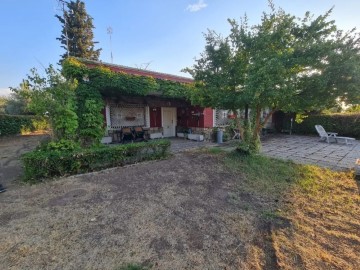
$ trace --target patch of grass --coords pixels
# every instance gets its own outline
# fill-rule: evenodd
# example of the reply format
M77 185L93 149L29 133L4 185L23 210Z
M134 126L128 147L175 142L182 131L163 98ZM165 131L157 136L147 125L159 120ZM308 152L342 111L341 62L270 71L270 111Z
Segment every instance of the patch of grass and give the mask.
M138 264L129 263L131 264L127 264L119 267L114 270L148 270L151 268L149 267L142 266Z
M273 211L269 210L266 210L261 213L261 217L266 220L274 220L280 217L281 217L278 212Z
M299 170L299 166L291 162L270 158L260 155L241 155L236 152L232 152L227 155L224 160L226 166L231 170L241 175L244 182L242 187L250 190L246 191L261 192L262 194L277 195L286 189L292 184L299 180L301 170Z
M212 147L207 149L208 153L216 155L219 154L223 154L224 152L224 150L218 147Z

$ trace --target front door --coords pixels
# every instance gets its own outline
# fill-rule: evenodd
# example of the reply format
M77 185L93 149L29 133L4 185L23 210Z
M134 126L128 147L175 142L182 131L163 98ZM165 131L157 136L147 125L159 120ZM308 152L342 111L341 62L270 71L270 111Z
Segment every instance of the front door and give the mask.
M166 137L175 137L176 127L176 108L170 107L162 107L162 116L163 136Z

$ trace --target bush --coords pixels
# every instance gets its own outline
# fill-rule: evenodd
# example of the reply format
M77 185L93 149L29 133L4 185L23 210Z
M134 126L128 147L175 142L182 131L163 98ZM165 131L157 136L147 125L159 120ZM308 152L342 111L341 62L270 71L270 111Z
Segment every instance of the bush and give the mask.
M80 144L77 142L71 140L61 139L58 141L50 141L43 143L45 144L40 144L40 145L37 150L50 151L55 151L62 152L79 150L80 148Z
M56 176L63 176L100 170L106 168L121 166L147 160L161 159L167 156L170 145L170 140L157 140L159 141L142 142L138 143L106 147L106 146L71 151L47 150L37 150L24 154L21 158L25 168L24 173L24 180L27 182L39 182L41 179Z
M26 116L6 115L0 115L0 136L20 134L20 133L46 129L48 126L47 120L45 118L36 116Z
M304 119L304 121L300 124L294 124L294 132L300 134L317 134L315 129L315 125L322 125L327 132L337 132L341 136L347 136L351 137L360 138L360 114L329 114L327 115L311 115Z

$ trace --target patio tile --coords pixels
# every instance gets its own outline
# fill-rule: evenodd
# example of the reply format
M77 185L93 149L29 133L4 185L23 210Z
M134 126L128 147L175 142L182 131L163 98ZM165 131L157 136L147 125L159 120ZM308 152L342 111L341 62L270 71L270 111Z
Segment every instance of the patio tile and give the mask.
M355 160L360 157L360 141L355 141L353 145L348 145L340 143L327 144L326 142L319 142L318 137L291 135L274 135L274 136L267 138L263 141L263 149L262 153L270 157L285 158L301 164L313 164L338 170L354 169Z

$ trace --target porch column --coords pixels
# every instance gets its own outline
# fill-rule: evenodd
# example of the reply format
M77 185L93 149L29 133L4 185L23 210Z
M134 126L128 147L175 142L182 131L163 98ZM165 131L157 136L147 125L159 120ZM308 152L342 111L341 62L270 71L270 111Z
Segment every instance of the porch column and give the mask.
M216 127L216 109L213 109L213 127Z
M109 104L106 104L105 110L106 120L106 129L108 132L111 128L111 123L110 112L110 108Z
M149 106L145 106L145 127L150 128L150 111Z

